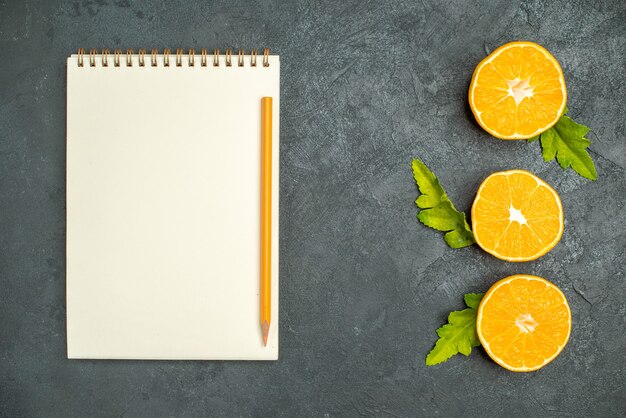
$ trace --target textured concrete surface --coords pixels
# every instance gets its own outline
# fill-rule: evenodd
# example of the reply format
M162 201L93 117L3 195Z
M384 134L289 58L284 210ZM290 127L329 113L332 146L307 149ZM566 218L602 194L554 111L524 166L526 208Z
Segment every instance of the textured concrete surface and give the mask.
M621 1L436 1L246 2L241 0L180 2L72 1L0 1L0 336L0 415L41 417L268 416L624 416L626 412L626 144L626 4ZM79 48L241 47L270 47L282 60L281 159L281 360L275 363L69 361L65 359L65 207L65 57ZM591 150L600 178L592 183L541 159L539 144L493 140L475 125L465 100L472 69L488 52L508 40L530 39L545 45L562 64L568 82L570 115L591 127ZM457 207L468 209L480 180L493 171L517 167L534 171L561 192L567 220L563 240L552 252L535 262L517 265L500 261L474 247L455 251L446 247L440 235L416 222L415 190L409 160L420 156L440 177ZM572 307L574 325L569 345L551 365L533 374L513 374L498 367L478 348L469 358L461 357L428 369L423 363L449 310L462 307L462 293L485 290L496 280L514 272L542 275L562 287Z

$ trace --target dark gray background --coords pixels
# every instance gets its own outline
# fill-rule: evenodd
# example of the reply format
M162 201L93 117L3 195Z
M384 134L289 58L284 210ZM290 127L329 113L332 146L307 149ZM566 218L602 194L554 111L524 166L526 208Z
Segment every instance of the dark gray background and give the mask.
M104 0L64 2L0 1L0 416L117 416L134 417L222 415L251 416L624 416L626 408L626 211L624 205L626 193L626 4L621 1L365 1L319 2L173 1L139 2ZM65 58L79 48L269 47L281 57L281 282L280 361L270 363L212 362L70 361L65 359ZM539 144L492 139L475 125L467 104L467 88L475 65L499 44L516 39L534 40L546 46L561 63L568 83L570 115L592 128L590 151L600 174L593 183L542 159ZM417 191L409 169L412 157L421 157L438 175L458 208L467 209L481 180L493 171L514 168L530 169L555 187L562 197L567 222L563 239L553 251L535 262L516 264L500 261L476 248L448 249L440 235L415 220ZM498 279L515 272L542 275L562 287L574 312L570 344L552 364L533 374L515 374L498 367L480 350L432 368L423 363L449 310L461 308L463 293L484 291Z

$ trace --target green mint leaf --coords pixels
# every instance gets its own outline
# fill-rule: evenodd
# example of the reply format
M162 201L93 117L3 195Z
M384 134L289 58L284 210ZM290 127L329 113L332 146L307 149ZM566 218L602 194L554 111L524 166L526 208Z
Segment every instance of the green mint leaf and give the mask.
M466 220L465 214L458 211L447 196L438 179L427 167L422 161L415 159L412 162L412 167L414 178L421 194L416 200L416 204L421 210L416 217L425 225L432 228L446 233L443 238L449 246L453 248L460 248L468 246L475 242L472 232Z
M480 294L470 293L464 295L464 301L466 305L470 308L472 308L477 309L484 295L485 294Z
M592 159L587 150L591 142L584 136L589 132L589 128L576 122L566 115L567 108L559 120L552 128L538 136L542 147L542 154L545 161L550 161L556 158L557 161L564 170L570 167L583 177L593 180L597 180L597 172ZM532 143L537 137L527 140Z
M444 362L453 356L459 353L467 356L471 353L472 347L477 347L481 345L476 332L476 326L477 308L484 294L465 294L464 299L468 308L460 311L454 311L449 314L448 319L448 323L436 330L439 337L434 347L429 353L426 358L426 365L431 366Z

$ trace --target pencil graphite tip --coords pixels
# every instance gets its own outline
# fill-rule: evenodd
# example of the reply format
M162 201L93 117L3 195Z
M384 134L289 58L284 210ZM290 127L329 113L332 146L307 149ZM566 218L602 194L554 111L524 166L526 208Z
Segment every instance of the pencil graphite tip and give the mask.
M262 334L263 338L264 346L267 346L267 342L269 331L270 325L268 321L263 321L261 325Z

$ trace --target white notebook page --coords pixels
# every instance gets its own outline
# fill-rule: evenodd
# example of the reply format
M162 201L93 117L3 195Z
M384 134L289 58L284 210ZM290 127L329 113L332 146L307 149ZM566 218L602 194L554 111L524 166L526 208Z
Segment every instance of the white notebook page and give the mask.
M279 56L269 56L269 67L261 66L261 56L256 67L251 67L248 55L242 68L234 55L232 67L226 67L223 55L219 67L201 65L197 55L193 67L188 66L186 54L181 67L176 66L174 54L166 68L160 55L157 67L151 67L149 54L142 68L135 54L132 67L127 67L124 54L119 67L113 66L113 56L109 56L109 66L103 68L100 55L96 56L96 66L91 68L88 55L80 68L76 54L67 60L67 358L138 359L218 359L271 360L278 359L278 328ZM272 321L267 347L263 346L259 320L260 200L260 161L261 97L273 96Z

